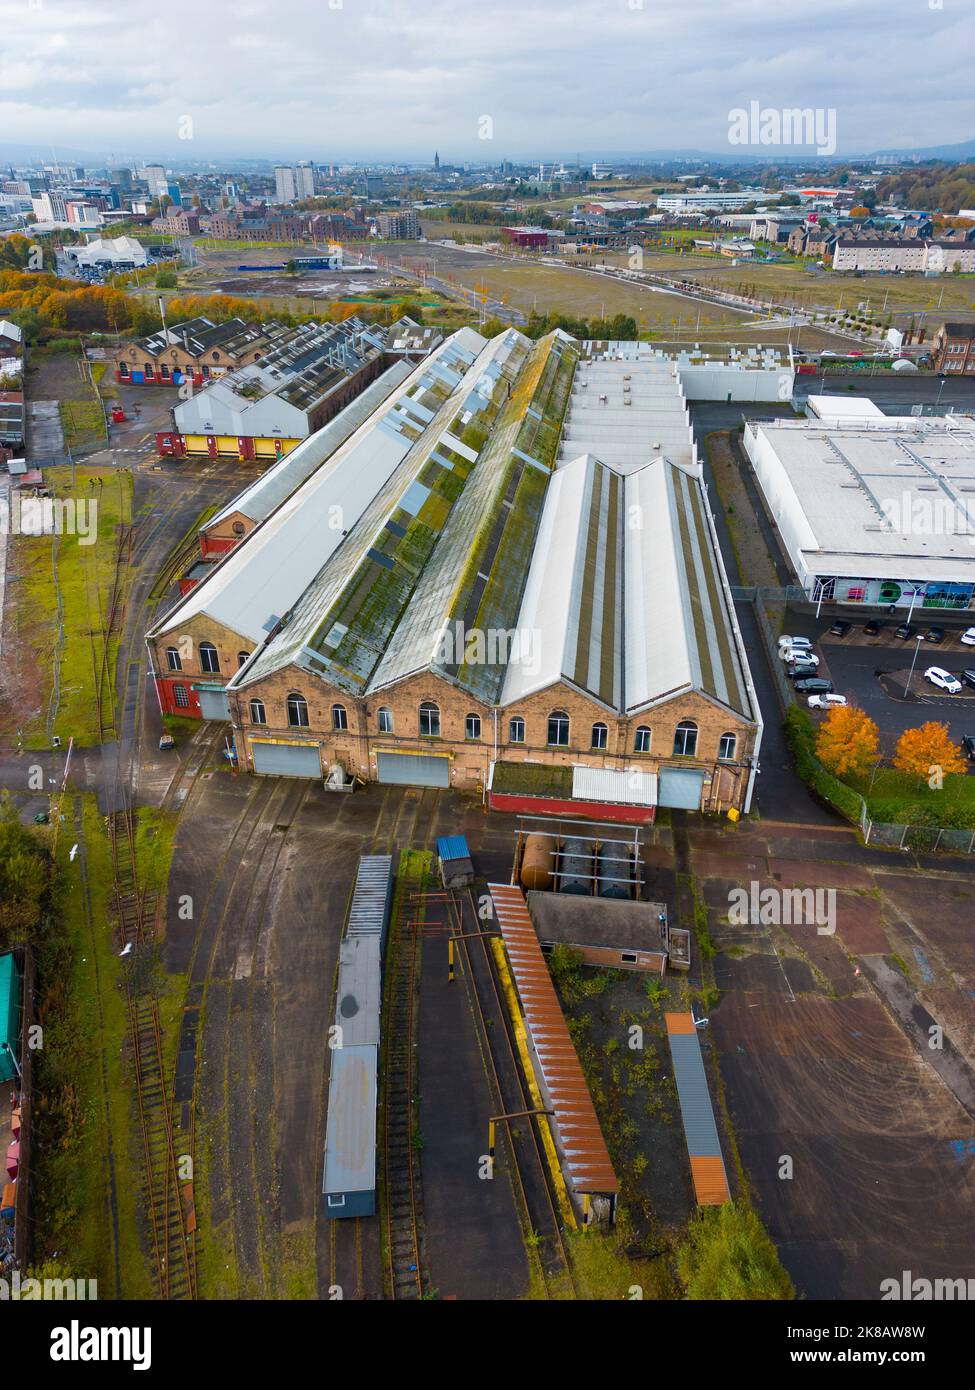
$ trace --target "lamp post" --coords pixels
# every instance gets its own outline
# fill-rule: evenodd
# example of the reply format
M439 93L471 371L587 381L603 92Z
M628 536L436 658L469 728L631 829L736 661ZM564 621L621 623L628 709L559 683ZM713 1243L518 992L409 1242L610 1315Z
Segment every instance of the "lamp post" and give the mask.
M921 633L916 638L915 652L913 658L908 681L905 690L904 700L910 692L911 683L913 676L917 659L921 644L924 639Z

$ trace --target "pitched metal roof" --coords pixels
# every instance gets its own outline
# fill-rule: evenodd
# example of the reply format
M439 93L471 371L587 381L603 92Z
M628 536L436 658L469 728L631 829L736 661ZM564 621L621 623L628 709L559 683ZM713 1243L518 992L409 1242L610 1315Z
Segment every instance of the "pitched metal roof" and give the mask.
M418 369L410 361L398 361L389 368L328 423L299 444L240 493L205 524L204 531L210 531L232 515L242 514L256 523L266 518L364 423L391 393Z
M612 1194L618 1190L618 1184L585 1077L574 1046L521 889L512 885L488 884L538 1066L538 1078L545 1103L552 1108L555 1133L568 1186L577 1194Z
M473 330L463 330L436 350L288 499L219 563L210 579L195 589L150 630L149 637L174 629L202 613L256 643L263 643L275 622L284 618L307 595L314 579L378 500L389 495L390 483L426 427L412 401L424 382L442 372L459 381L474 344L485 344Z
M696 1197L700 1204L718 1204L731 1200L697 1030L691 1013L665 1013L665 1020Z
M549 486L517 627L536 636L527 660L509 663L501 701L507 707L564 679L619 714L631 714L684 691L697 690L750 719L757 717L744 654L699 478L660 457L623 476L588 454L560 467Z

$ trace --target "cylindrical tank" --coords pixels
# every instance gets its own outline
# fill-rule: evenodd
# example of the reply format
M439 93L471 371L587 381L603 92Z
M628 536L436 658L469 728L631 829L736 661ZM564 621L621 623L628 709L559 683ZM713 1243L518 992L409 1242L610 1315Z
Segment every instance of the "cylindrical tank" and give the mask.
M563 842L560 865L560 876L559 891L570 894L591 896L593 892L593 879L594 847L593 842L579 838L568 838Z
M631 898L630 880L632 873L632 866L629 846L618 841L608 841L601 844L598 853L598 878L597 889L600 897L614 899L627 899Z
M555 867L556 837L537 833L527 835L520 871L521 884L525 889L549 891L552 887Z

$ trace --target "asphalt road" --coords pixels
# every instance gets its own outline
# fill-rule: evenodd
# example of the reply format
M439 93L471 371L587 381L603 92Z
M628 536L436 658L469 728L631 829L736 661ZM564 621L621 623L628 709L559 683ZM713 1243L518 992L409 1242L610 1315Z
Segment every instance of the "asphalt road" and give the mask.
M828 629L837 614L824 612L818 621L813 616L789 612L788 631L814 639L817 652L825 661L837 692L851 698L876 721L887 752L904 729L929 719L946 723L954 740L959 743L963 735L975 735L975 690L964 686L963 693L951 696L923 680L923 671L933 665L956 673L966 669L975 670L975 649L962 646L957 637L970 625L971 613L953 620L929 613L922 616L915 629L921 635L932 622L950 628L941 645L921 643L908 696L904 700L886 692L875 673L878 669L892 673L909 673L916 643L894 638L893 629L903 618L891 618L878 638L865 638L862 628L870 615L863 615L843 640L828 637ZM892 689L899 689L907 683L894 679Z

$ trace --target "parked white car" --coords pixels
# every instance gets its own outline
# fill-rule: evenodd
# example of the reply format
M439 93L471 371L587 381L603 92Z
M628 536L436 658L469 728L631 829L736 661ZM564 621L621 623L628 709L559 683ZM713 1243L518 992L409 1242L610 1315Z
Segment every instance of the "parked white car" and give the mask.
M810 709L827 710L837 707L846 706L848 702L845 696L833 693L819 695L815 694L808 697L807 704Z
M965 645L970 646L975 646L975 627L969 627L960 637L960 642Z
M800 667L811 670L818 668L820 661L819 656L804 649L792 651L786 658L787 664L792 668Z
M930 667L923 673L926 680L948 693L955 694L959 693L962 689L961 683L958 679L945 669L936 667Z
M804 637L784 635L778 639L778 644L780 653L785 649L800 649L811 650L812 643L810 639Z

